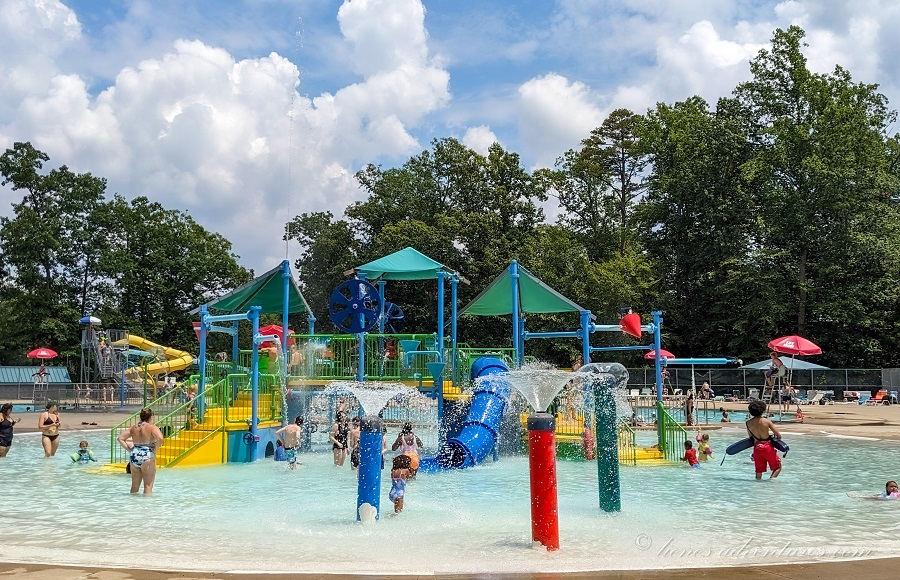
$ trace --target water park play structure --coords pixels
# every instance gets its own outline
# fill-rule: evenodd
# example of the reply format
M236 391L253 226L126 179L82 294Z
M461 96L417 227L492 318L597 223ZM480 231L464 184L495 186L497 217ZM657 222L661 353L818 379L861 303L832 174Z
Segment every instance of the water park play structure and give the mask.
M575 444L587 456L597 454L601 509L620 511L618 463L634 464L645 456L660 462L677 461L688 432L670 417L662 403L662 368L667 364L727 364L730 359L656 359L657 393L657 440L654 446L637 446L634 431L620 419L628 373L619 365L591 365L592 355L608 350L661 351L661 312L653 312L650 324L642 324L638 314L628 311L618 324L596 325L593 314L556 292L514 261L459 314L457 310L457 286L462 276L410 247L352 270L355 277L340 284L329 298L329 317L342 334L316 334L314 320L286 261L243 287L198 308L196 328L200 342L198 372L186 378L177 389L149 403L167 440L158 453L158 464L166 466L250 462L274 453L276 431L289 417L302 416L313 419L316 401L334 382L355 381L346 391L355 398L373 381L410 387L433 400L435 414L428 420L439 427L437 455L421 460L423 473L476 466L488 457L496 458L504 442L515 449L526 442L532 459L533 538L552 550L559 549L555 483L557 444ZM431 334L386 334L386 326L402 318L402 310L385 300L385 286L389 280L437 280L437 330ZM361 460L356 518L365 521L380 518L381 434L386 399L378 409L363 409ZM525 341L539 339L580 339L584 365L578 373L538 370L526 380L519 374L525 362ZM511 315L513 348L472 348L457 342L457 319L461 315ZM526 330L526 313L576 312L581 325L572 331L536 332ZM589 339L594 332L624 332L640 338L645 332L653 337L652 343L630 346L592 346ZM584 403L568 418L544 412L564 387ZM209 360L206 341L211 333L223 333L232 337L230 360ZM119 432L138 422L136 414L111 431L111 464L121 466L126 457L115 441ZM189 365L190 354L163 350L166 360L151 363L161 371ZM510 392L519 391L535 413L509 420ZM287 333L289 314L306 313L309 327L306 334ZM280 314L282 323L278 331L259 332L262 314ZM147 346L147 342L108 336L97 344ZM238 349L238 333L249 322L251 349ZM446 283L450 285L450 335L444 336ZM585 449L586 434L596 437L596 448ZM333 395L326 425L335 411Z

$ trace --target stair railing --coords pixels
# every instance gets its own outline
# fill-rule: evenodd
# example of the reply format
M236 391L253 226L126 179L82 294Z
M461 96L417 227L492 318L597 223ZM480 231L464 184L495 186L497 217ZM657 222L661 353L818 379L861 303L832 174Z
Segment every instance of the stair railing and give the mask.
M637 463L637 454L636 433L628 424L624 419L619 419L617 434L618 460L620 465L626 465L635 466Z
M679 461L684 454L684 442L689 439L689 435L682 425L673 419L661 402L657 402L657 412L659 423L659 445L667 461Z

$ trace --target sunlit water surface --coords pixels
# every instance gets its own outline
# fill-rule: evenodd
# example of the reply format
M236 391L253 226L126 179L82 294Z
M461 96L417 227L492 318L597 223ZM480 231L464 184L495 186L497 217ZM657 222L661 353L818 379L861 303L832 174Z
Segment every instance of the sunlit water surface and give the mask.
M348 466L333 468L330 450L305 454L297 472L271 460L211 467L160 470L154 497L129 496L129 476L101 474L68 459L82 437L88 440L102 462L108 453L109 432L64 432L59 456L44 461L37 434L17 435L8 457L0 461L0 501L4 516L0 561L218 571L273 571L405 573L524 572L726 566L900 555L900 544L893 539L900 530L900 502L852 500L846 492L878 493L886 480L900 478L900 455L894 451L896 443L804 435L789 437L791 449L781 478L756 482L748 451L719 463L724 446L744 436L740 429L729 428L711 433L715 458L698 470L679 466L622 468L622 513L608 514L599 511L596 464L561 460L558 467L561 550L552 554L531 545L528 465L525 457L505 457L470 470L420 476L407 487L406 509L400 516L391 515L389 472L382 472L382 520L369 527L355 522L356 478Z

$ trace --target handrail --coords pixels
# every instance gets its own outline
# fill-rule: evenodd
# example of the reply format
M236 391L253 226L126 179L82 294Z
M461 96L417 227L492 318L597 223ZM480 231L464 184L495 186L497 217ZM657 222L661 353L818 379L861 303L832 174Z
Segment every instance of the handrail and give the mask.
M673 419L666 409L662 402L657 402L657 414L660 422L659 429L659 445L667 461L678 461L683 457L684 449L684 442L689 439L689 434L681 425Z
M628 424L624 419L619 419L617 434L618 460L620 465L629 465L633 466L637 464L637 456L636 433Z
M197 400L181 399L180 395L184 395L184 383L152 402L147 407L154 411L156 418L154 422L161 430L166 438L176 435L185 428L196 422L193 418L194 405ZM124 461L126 452L118 443L117 438L120 432L137 424L140 414L139 410L111 429L110 463L118 463ZM211 402L220 397L216 390L221 391L224 380L205 390L203 395L205 404L215 406ZM173 416L183 420L177 427L173 422ZM174 408L166 408L170 404ZM191 377L187 382L195 377Z
M224 423L246 423L252 415L252 403L245 397L240 397L242 393L249 394L250 376L244 373L234 373L226 376L224 380L231 387L231 396L224 397L225 403ZM280 381L279 376L272 374L260 374L258 384L258 397L257 416L260 421L274 421L282 419L282 399L279 387ZM265 406L268 399L268 407Z

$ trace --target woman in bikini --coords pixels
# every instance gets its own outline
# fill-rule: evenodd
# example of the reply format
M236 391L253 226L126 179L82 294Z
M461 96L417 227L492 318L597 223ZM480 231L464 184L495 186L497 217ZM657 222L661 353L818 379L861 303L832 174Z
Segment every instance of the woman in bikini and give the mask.
M144 495L151 495L155 479L156 471L155 452L161 445L164 438L159 428L152 423L153 413L151 409L145 408L140 411L140 422L127 430L123 430L117 438L121 446L130 451L129 460L129 465L131 469L132 482L130 493L134 494L138 492L143 481ZM133 446L129 447L128 440L131 439Z
M46 410L42 412L38 419L38 428L42 433L41 441L45 454L45 459L54 456L60 444L59 431L61 424L58 411L58 407L55 403L49 402L46 406Z

